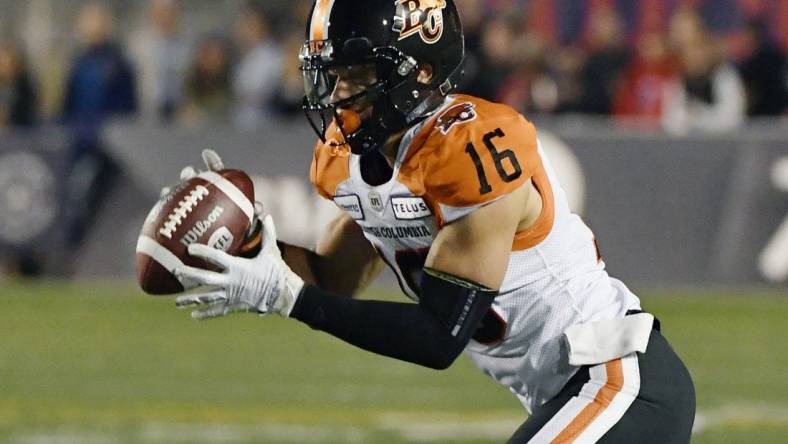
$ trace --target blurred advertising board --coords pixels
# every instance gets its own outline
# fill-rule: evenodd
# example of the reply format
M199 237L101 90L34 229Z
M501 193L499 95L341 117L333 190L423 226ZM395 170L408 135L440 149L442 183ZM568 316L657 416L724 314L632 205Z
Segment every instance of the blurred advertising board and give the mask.
M784 123L766 122L726 135L669 137L658 131L622 127L592 119L576 118L538 122L544 144L577 212L581 213L596 235L610 272L634 285L662 286L666 285L751 284L787 285L788 279L788 132ZM201 149L212 148L222 154L228 167L244 169L255 178L257 196L274 217L284 240L310 247L337 210L313 191L307 179L315 138L308 126L299 121L270 122L256 131L240 131L230 127L173 128L131 123L116 123L106 130L107 147L123 174L110 198L87 243L77 271L81 275L133 275L133 249L140 224L162 187L174 182L184 164L199 166ZM98 241L109 236L119 240L117 248L110 253Z
M44 248L44 245L58 244L63 207L67 139L62 131L53 128L32 132L4 132L0 138L0 255Z

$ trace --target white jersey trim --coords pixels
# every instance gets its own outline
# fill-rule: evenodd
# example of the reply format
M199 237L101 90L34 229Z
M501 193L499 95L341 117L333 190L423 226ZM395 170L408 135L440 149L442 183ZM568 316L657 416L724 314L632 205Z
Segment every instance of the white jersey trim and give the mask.
M505 194L489 201L466 207L455 207L439 203L438 204L445 223L450 223L470 214L480 208L495 202L507 195Z

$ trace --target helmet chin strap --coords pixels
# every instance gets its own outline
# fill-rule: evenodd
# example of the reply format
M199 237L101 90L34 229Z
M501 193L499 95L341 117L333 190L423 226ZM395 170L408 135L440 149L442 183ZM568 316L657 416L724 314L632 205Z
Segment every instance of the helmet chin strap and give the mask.
M379 146L383 145L388 137L380 132L370 127L370 125L366 121L357 131L349 135L346 140L350 147L352 153L361 156L374 152Z
M437 89L434 90L408 114L407 118L408 124L412 124L428 118L436 112L444 102L446 96L457 87L464 73L464 58L452 71L446 80L439 85Z
M367 119L363 120L358 130L350 134L346 135L345 139L349 145L353 154L362 155L368 154L382 148L392 135L406 128L408 123L406 118L402 113L398 112L390 102L387 94L383 93L373 102L372 115Z

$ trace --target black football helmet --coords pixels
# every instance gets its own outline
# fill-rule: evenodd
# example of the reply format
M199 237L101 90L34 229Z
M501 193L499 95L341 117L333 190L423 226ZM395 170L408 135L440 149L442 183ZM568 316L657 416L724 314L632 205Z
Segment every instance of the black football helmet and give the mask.
M305 83L304 110L311 125L323 142L339 145L349 144L352 153L362 155L379 149L390 136L427 117L437 109L444 99L457 85L463 73L464 41L460 19L453 0L315 0L308 25L306 40L299 55ZM334 101L332 94L336 84L338 68L349 68L361 65L374 67L376 75L374 83L361 92L350 97ZM371 112L353 125L343 125L341 111L350 108L357 100L371 105ZM417 81L421 68L426 65L431 67L432 78L427 84ZM333 121L342 137L333 137L326 132Z

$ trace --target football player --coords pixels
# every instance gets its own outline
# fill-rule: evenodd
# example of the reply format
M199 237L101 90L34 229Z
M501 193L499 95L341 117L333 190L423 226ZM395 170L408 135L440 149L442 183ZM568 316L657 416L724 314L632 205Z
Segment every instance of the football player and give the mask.
M304 109L319 138L309 177L319 193L343 210L313 251L276 241L274 223L269 215L259 222L261 228L249 241L253 258L234 257L202 245L190 245L189 252L221 267L222 273L182 266L175 275L213 290L178 297L177 306L208 305L192 314L201 320L236 312L273 313L299 321L369 351L436 369L446 369L464 351L483 372L510 389L531 415L511 437L511 442L553 442L688 443L695 413L694 389L689 373L663 336L653 315L643 312L639 300L625 285L607 274L590 229L568 208L567 199L540 144L536 127L509 107L453 92L461 78L464 50L462 27L453 0L317 0L313 6L300 56L306 88ZM395 272L404 293L416 303L354 300L386 264ZM221 164L213 153L207 153L209 168Z

